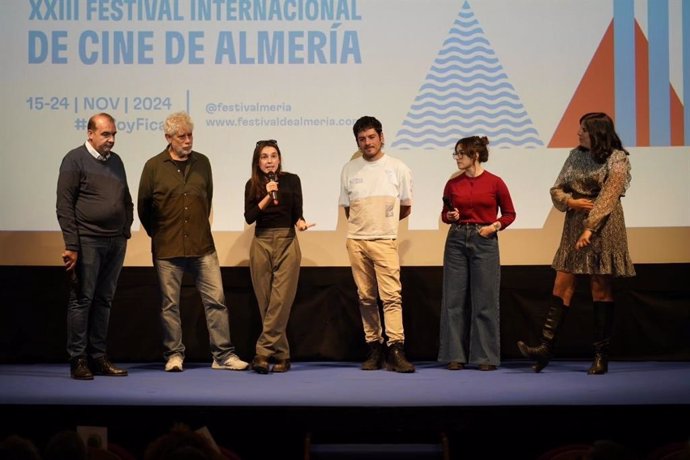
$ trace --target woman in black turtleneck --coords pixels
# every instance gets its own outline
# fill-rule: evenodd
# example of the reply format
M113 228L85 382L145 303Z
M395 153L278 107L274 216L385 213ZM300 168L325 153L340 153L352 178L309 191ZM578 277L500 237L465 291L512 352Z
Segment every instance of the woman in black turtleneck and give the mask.
M296 175L282 171L280 150L276 140L257 141L252 160L252 175L245 187L245 219L248 224L256 223L255 236L251 244L249 262L252 281L262 320L263 328L256 345L256 353L251 367L260 374L268 374L270 359L274 361L272 372L287 372L290 368L290 354L286 331L291 308L296 294L301 260L301 253L295 230L305 231L313 225L306 222L302 215L302 194L300 178Z

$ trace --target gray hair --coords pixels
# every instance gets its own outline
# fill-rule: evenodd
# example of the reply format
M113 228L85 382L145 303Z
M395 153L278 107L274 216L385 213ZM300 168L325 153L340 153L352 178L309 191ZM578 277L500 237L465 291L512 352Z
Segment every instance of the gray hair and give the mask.
M172 114L167 117L164 123L164 134L171 136L176 135L180 131L192 131L194 127L191 117L184 111L180 111Z

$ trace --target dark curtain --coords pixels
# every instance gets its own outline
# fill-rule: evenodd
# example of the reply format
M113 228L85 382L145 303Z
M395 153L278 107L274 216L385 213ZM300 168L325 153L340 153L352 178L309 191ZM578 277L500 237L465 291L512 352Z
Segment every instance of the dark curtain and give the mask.
M621 360L690 360L690 264L636 265L638 277L615 281L616 316L611 358ZM0 363L65 361L67 283L60 267L1 266L0 271ZM365 347L355 288L349 267L309 268L301 268L299 287L288 328L293 360L356 361L364 359ZM113 360L121 362L156 362L162 360L158 286L154 269L150 267L124 267L111 314L109 338L109 353ZM537 343L554 279L554 271L548 266L507 266L502 268L501 299L501 342L503 359L520 358L515 343L519 339ZM404 321L407 353L411 360L434 361L437 353L442 279L442 267L402 267ZM222 269L226 297L229 308L232 340L240 356L248 360L253 356L255 342L260 330L260 320L247 267L227 267ZM589 359L591 351L592 310L588 278L583 278L579 283L570 313L557 346L559 358ZM185 275L181 297L183 335L188 361L211 362L204 312L192 278Z

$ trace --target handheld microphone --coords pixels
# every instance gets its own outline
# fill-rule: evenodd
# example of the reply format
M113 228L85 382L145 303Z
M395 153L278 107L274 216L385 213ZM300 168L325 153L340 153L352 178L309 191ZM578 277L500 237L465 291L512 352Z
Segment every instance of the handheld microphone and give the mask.
M450 198L446 196L445 195L442 199L445 206L448 211L452 211L454 210L454 206L453 206Z
M275 190L270 192L271 197L273 201L274 205L276 205L279 203L278 196L278 192ZM271 171L271 172L268 173L268 177L269 181L278 182L277 178L275 173Z

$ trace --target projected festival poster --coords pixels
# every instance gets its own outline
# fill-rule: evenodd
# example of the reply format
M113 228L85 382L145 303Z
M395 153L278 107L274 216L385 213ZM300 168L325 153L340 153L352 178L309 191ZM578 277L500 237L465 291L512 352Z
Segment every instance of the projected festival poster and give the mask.
M492 153L487 168L505 178L520 214L513 228L540 229L551 208L548 192L570 148L575 147L578 117L589 110L611 113L633 162L633 186L624 202L628 226L690 226L690 194L687 179L690 161L690 2L678 0L9 0L0 3L2 122L1 231L58 231L54 205L57 170L65 152L85 141L87 117L102 110L116 117L118 131L115 149L124 159L133 196L145 161L166 147L161 125L167 114L187 110L195 122L195 149L209 156L214 169L214 231L243 231L243 187L249 176L252 151L258 139L277 139L284 155L284 169L301 175L305 198L305 215L319 224L313 231L332 231L337 226L339 173L356 149L351 124L362 115L374 115L383 122L387 152L404 160L413 170L415 205L408 227L412 230L437 229L441 190L456 166L450 155L457 139L470 135L487 135Z

